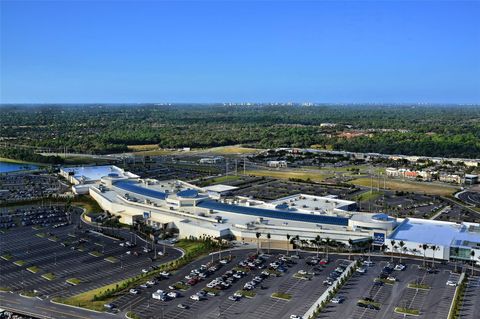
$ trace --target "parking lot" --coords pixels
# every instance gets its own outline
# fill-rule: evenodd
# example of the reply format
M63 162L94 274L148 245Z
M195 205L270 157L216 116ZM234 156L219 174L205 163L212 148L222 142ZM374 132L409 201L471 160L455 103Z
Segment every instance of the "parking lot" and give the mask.
M336 295L345 299L340 303L330 303L317 318L349 318L354 319L369 318L405 318L404 314L395 313L395 308L398 307L419 310L419 318L447 318L450 305L454 296L455 286L446 285L447 281L457 282L460 275L450 273L450 271L443 269L434 272L421 269L418 263L408 262L404 270L391 269L397 264L393 262L388 273L395 281L384 281L380 283L378 279L385 270L389 263L387 260L377 260L374 265L367 267L365 273L356 272L341 289ZM361 300L370 305L372 306L368 307L357 305ZM416 289L420 287L425 289Z
M236 251L232 261L222 266L203 280L193 286L183 290L168 288L174 283L184 279L190 271L210 261L210 257L201 260L180 271L171 278L159 282L149 289L140 289L139 294L132 294L123 297L113 302L122 310L131 310L142 318L221 318L289 318L291 314L303 315L308 309L328 287L322 283L340 264L348 265L348 260L331 258L329 265L307 265L307 260L311 263L310 259L283 258L278 254L266 255L256 258L251 253ZM199 294L201 290L212 292L209 286L218 279L228 282L228 287L221 287L213 290L216 295L206 294L195 300L191 297ZM179 292L180 296L163 300L152 299L152 293L158 290ZM239 264L249 258L252 262L259 263L254 267L248 266L244 274L240 274L246 268ZM273 293L282 293L288 295L289 300L280 299L271 297ZM235 297L235 293L246 288L251 296ZM305 278L299 278L298 272L302 270L306 272ZM277 270L272 268L274 262L279 263ZM258 281L255 286L248 287L254 280ZM238 275L236 280L233 275Z
M159 256L154 262L149 258L153 257L143 252L143 243L139 239L136 247L132 248L123 247L119 245L120 241L104 236L89 228L78 229L73 223L62 227L23 226L6 231L0 235L0 280L2 288L8 288L14 291L31 291L35 290L43 297L69 296L126 278L131 277L152 266L178 257L181 253L168 247L168 256ZM66 283L70 279L75 279L73 284Z
M478 318L480 311L480 277L478 276L468 277L468 281L467 283L465 292L460 310L459 317L463 319L471 319Z
M45 174L15 173L13 174L4 174L0 175L0 195L0 203L5 202L3 203L45 198L49 196L62 193L68 189L67 185L61 183L56 176Z

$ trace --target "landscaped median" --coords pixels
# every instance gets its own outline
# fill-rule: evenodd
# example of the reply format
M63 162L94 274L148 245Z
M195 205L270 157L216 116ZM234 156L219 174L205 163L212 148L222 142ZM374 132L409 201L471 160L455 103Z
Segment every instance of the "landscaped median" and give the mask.
M3 255L2 254L1 258L7 261L11 260L13 257L10 253L7 253Z
M71 279L68 279L65 281L69 284L73 285L77 285L81 283L82 281L80 279L74 278L69 278Z
M418 309L414 309L402 307L396 307L394 310L395 313L404 314L409 315L418 316L420 315L420 311Z
M209 253L218 250L218 246L217 242L210 239L195 240L191 239L182 239L175 245L184 251L184 255L177 259L161 265L156 269L147 273L141 273L134 277L126 279L70 297L66 298L59 297L54 299L55 302L76 306L98 311L105 311L104 304L107 304L124 294L128 293L129 289L137 286L156 276L161 272L165 271L170 272L177 270L196 259Z
M14 263L14 264L21 267L25 265L26 263L26 262L22 260L18 260L12 263Z
M96 251L91 251L93 252L89 252L89 255L96 257L100 257L104 255L100 252Z
M430 290L431 288L431 287L425 284L422 284L413 282L408 284L408 288L414 289L425 290Z
M128 311L125 316L128 319L141 319L141 317L134 313L135 312L129 311Z
M289 301L292 297L292 295L287 293L280 292L276 292L272 294L271 297L274 298L285 300Z
M34 235L40 238L44 238L47 237L47 234L42 232L43 233L37 233Z
M40 271L40 268L36 266L30 266L32 267L28 267L27 270L32 273L36 273Z
M456 288L455 292L449 312L448 319L453 319L460 318L459 313L461 308L462 302L465 292L466 287L468 280L468 279L465 273L462 273L459 279L460 283Z
M50 281L55 279L57 277L52 273L46 273L41 276L41 277Z
M256 296L256 293L254 291L250 290L239 290L235 293L237 293L241 295L246 298L252 298Z
M116 258L112 256L104 258L104 260L109 262L112 263L117 263L119 260Z

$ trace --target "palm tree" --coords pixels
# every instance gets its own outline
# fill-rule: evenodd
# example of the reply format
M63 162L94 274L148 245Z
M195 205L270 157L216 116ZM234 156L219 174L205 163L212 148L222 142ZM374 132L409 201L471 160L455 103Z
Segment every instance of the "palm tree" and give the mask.
M290 239L291 236L288 234L286 234L287 242L287 256L289 255L289 251Z
M454 247L455 257L455 272L457 272L457 268L458 258L457 259L459 252L459 247Z
M472 272L472 276L474 276L474 263L475 251L473 250L471 250L470 257L471 255L472 263L472 269L471 267Z
M405 245L404 241L403 240L399 242L399 245L401 249L400 259L400 263L402 263L402 257L403 249Z
M270 238L271 240L271 234L269 233L267 233L268 245L268 254L270 254L271 243Z
M439 248L435 245L431 245L433 246L430 246L430 248L432 251L433 252L432 257L432 269L435 268L434 262L435 256L435 251Z
M300 241L299 235L296 235L294 238L294 239L296 246L296 253L298 257L299 254L299 246L298 242Z
M372 246L374 241L372 238L369 238L367 242L369 249L369 254L368 259L370 262L372 250Z
M259 238L261 237L261 233L260 232L256 232L257 244L257 256L259 253L260 248L259 245L260 247L260 242Z
M425 269L426 257L426 251L428 248L428 244L424 244L422 245L423 253L423 266Z
M326 258L328 261L329 257L329 246L331 242L331 241L329 237L328 236L325 240L326 254Z
M353 246L353 241L350 237L348 240L349 248L349 260L351 259L351 255Z
M319 256L319 249L321 245L321 239L320 235L317 235L315 238L315 244L317 248L317 259Z
M391 242L392 252L391 261L393 264L393 252L396 242L395 240L391 240L390 244Z

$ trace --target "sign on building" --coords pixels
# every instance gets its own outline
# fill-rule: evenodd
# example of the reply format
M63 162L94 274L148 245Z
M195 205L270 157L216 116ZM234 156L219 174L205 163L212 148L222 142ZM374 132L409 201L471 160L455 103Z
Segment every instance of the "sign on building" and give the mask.
M374 233L373 239L373 243L374 245L378 245L380 246L384 244L385 242L385 234L383 233Z
M150 212L143 212L143 218L146 219L150 218L151 216Z

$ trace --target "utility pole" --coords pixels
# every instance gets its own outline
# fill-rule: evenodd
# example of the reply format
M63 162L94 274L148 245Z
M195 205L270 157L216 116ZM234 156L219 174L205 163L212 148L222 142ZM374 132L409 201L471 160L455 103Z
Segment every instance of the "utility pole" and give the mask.
M228 176L228 159L225 159L226 171L225 175Z
M244 156L244 166L243 164L244 175L246 175L246 156Z
M237 160L237 159L235 159L235 174L237 177L238 173Z

